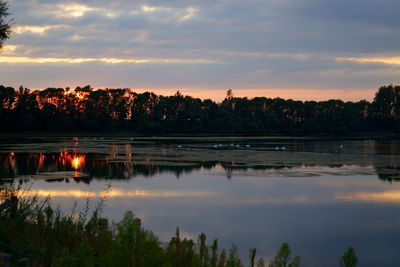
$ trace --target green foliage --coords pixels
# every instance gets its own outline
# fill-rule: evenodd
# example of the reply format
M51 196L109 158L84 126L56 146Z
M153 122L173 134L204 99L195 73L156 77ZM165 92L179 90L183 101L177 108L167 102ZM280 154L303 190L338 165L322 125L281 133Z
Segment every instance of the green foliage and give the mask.
M358 259L354 249L351 247L348 248L348 249L342 257L341 256L340 262L340 266L343 267L353 267L357 266L358 262Z
M242 265L241 261L238 254L238 249L233 243L231 247L232 248L230 248L226 264L226 267L241 267Z
M201 233L198 238L199 254L199 265L202 266L209 266L209 254L208 250L209 250L206 244L206 235L203 233Z
M266 265L265 260L262 258L260 258L257 263L257 267L265 267Z
M218 241L215 239L213 242L212 247L211 245L211 249L212 253L211 251L210 267L217 267L218 261Z
M62 249L60 253L55 255L51 263L51 266L55 266L60 267L64 266L79 267L81 266L86 267L90 267L95 266L95 261L92 246L87 242L89 241L85 240L77 247L76 251L72 252L67 249Z
M218 262L217 266L220 267L226 266L227 257L226 252L226 251L224 248L221 252Z
M293 257L291 254L291 250L289 245L287 244L289 243L283 243L277 254L269 266L270 267L299 267L300 265L300 257L298 256Z

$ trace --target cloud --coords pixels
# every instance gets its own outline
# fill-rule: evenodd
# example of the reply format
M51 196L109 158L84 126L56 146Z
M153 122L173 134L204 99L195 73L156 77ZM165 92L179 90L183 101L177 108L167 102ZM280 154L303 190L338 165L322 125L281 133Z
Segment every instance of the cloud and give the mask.
M346 61L360 63L378 63L394 65L400 65L400 57L362 57L358 58L346 57L340 57L335 59L338 61Z
M198 11L198 9L193 7L188 7L186 10L187 13L184 15L180 17L179 17L178 21L184 21L192 19L196 14Z
M65 25L46 25L42 26L28 25L18 25L14 27L13 28L13 33L18 34L30 33L42 35L46 34L46 32L50 30L57 29L67 28L69 26Z
M66 3L50 4L44 5L46 11L51 14L57 17L64 18L79 18L84 16L89 13L94 13L102 15L106 17L112 18L118 16L117 12L109 9L97 7L89 6L85 4L76 2Z
M3 53L8 54L12 54L17 50L18 46L16 45L4 45L3 48Z
M75 73L62 64L74 65L79 73L85 73L86 79L95 79L97 73L107 73L107 81L98 76L98 86L109 87L119 83L128 86L139 83L141 87L188 89L224 90L231 88L255 90L262 89L303 89L342 90L353 89L370 91L384 84L400 82L398 58L400 48L400 17L395 13L400 7L400 2L392 0L319 1L313 0L254 0L248 1L230 0L204 1L186 0L111 1L101 0L74 1L66 0L28 0L24 1L10 0L11 13L15 20L14 33L7 44L19 48L2 52L2 62L8 62L7 66L0 66L0 77L2 81L17 84L25 77L31 77L27 86L37 86L48 79L61 84ZM36 77L21 71L28 71L32 65L41 63L40 71ZM64 75L63 79L53 80Z
M41 64L46 63L66 63L73 64L91 62L98 62L116 64L123 63L146 64L201 64L216 64L217 62L212 60L200 59L189 60L185 59L177 59L147 58L138 59L118 58L56 58L48 57L44 58L26 57L0 56L0 63L37 63Z

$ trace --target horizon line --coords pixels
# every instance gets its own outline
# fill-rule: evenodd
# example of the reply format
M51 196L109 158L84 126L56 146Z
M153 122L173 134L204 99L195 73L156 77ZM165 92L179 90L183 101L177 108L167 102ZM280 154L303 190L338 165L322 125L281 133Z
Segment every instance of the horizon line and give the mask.
M217 102L225 99L228 90L232 90L234 97L242 98L246 97L250 99L255 97L278 98L287 100L306 101L318 101L337 100L357 102L363 100L372 102L379 88L373 89L321 89L313 88L309 89L299 88L271 88L245 89L241 88L235 89L207 89L189 88L185 89L171 88L135 88L123 86L114 86L110 87L106 86L90 86L93 90L116 89L127 89L139 93L150 92L164 96L174 96L178 91L185 96L190 96L195 98L199 98L203 100L210 99ZM78 87L83 87L88 85L72 87L68 86L63 87L55 86L50 86L45 88L41 87L30 88L20 85L31 90L44 90L48 88L60 88L64 89L69 88L73 90ZM20 87L10 86L16 90Z

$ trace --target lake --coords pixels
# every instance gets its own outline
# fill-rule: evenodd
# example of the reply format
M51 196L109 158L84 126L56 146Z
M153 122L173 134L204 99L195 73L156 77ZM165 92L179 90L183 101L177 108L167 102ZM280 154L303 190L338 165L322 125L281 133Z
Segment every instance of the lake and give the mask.
M269 261L276 253L281 243L288 242L294 254L302 257L302 266L339 266L339 259L349 245L354 247L359 258L359 266L397 266L400 261L399 247L400 231L400 146L399 140L350 138L346 139L270 137L235 137L183 138L92 136L4 136L0 138L0 177L5 183L14 180L32 187L32 191L44 197L51 195L53 204L60 206L63 211L69 212L76 201L81 208L89 196L94 206L99 199L105 197L103 215L115 221L120 220L125 211L131 210L142 219L145 228L151 230L164 241L168 241L179 225L182 235L196 239L199 233L206 232L209 242L216 237L223 248L228 248L233 243L238 246L243 259L248 259L248 249L256 247L258 256L262 256Z

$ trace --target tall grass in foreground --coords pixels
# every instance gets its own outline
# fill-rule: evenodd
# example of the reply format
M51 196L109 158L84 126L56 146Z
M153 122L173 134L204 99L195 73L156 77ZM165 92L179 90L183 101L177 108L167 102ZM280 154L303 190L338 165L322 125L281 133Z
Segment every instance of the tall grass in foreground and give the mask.
M97 206L91 210L88 201L84 210L77 212L76 204L68 215L61 214L60 209L51 207L50 198L41 199L37 196L30 196L30 187L24 188L13 185L3 185L0 191L0 200L4 200L16 195L20 201L15 211L3 211L0 216L0 265L19 266L123 266L208 267L238 267L245 266L239 256L237 247L233 245L228 251L219 248L217 239L207 245L207 236L201 232L196 241L181 237L179 227L167 245L162 245L159 239L150 231L143 228L140 219L134 216L133 212L126 212L122 220L118 223L111 223L105 218L101 218L101 210L104 199L100 200ZM300 256L293 257L289 245L285 242L269 265L265 260L257 257L255 248L250 249L249 258L249 266L254 267L295 267L300 266ZM340 265L346 267L356 266L357 258L353 249L349 249L340 261Z

